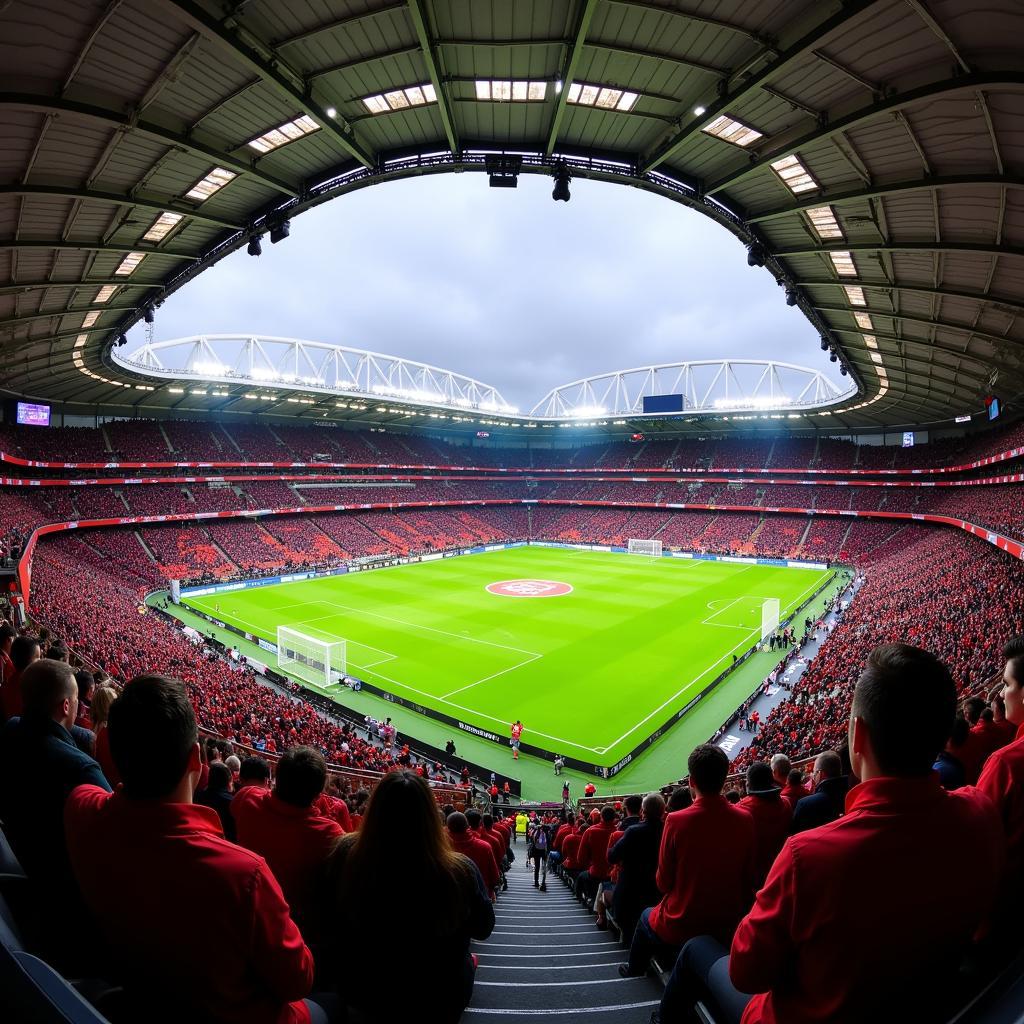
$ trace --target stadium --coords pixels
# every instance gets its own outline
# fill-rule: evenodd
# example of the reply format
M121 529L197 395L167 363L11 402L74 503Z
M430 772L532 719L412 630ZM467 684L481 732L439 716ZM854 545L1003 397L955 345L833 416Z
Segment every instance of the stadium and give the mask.
M977 7L958 0L293 0L47 0L1 5L0 244L0 1018L17 1024L474 1022L495 1018L735 1024L885 1021L978 1024L1024 1021L1024 954L1018 932L1024 847L1024 11L1017 0ZM388 197L411 253L441 229L499 279L541 256L429 206L429 185L500 202L521 199L522 237L537 229L528 201L539 182L547 213L574 210L615 241L614 196L636 196L666 212L647 237L662 263L706 244L675 235L679 223L707 225L726 248L689 253L724 284L637 288L649 268L624 239L583 276L561 278L567 315L535 339L536 278L522 273L516 324L495 310L446 346L427 330L430 307L458 309L457 272L438 248L429 288L406 299L401 259L379 266L362 348L312 332L314 299L284 276L264 286L280 316L234 333L194 321L246 289L259 310L255 268L297 261L304 225L353 210L346 247L374 251L354 212L367 197ZM638 321L715 304L714 340L674 336L665 359ZM609 370L594 324L616 307L631 329ZM779 338L739 280L766 282L792 336ZM336 320L357 323L358 286L343 279L323 302ZM193 333L167 332L191 306Z

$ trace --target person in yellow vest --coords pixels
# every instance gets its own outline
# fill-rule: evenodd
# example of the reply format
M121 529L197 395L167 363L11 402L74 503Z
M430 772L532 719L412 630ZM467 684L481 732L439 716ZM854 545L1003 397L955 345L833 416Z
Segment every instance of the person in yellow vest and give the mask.
M521 810L517 815L515 821L515 841L518 842L518 836L521 835L525 836L527 831L528 821L526 814Z

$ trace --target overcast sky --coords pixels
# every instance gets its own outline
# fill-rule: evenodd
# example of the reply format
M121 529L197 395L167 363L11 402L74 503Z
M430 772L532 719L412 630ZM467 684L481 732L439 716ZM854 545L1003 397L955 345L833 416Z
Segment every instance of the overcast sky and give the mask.
M339 343L419 360L472 376L497 387L507 401L527 410L552 387L589 375L645 364L707 358L774 358L830 371L816 334L797 309L785 306L783 293L766 270L747 268L744 248L730 233L701 215L642 191L599 182L573 181L569 204L551 201L551 179L523 174L517 190L491 189L481 174L449 174L375 186L333 201L294 219L289 239L273 246L264 238L261 258L237 252L171 297L156 315L157 340L207 333L243 332ZM132 349L143 340L138 326L129 337Z

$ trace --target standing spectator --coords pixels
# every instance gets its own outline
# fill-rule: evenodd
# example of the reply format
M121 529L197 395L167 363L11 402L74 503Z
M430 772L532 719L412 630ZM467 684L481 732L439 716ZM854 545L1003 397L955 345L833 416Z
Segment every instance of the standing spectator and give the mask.
M588 798L593 798L596 794L596 786L592 781L588 781L584 788L584 796Z
M788 782L788 777L792 766L789 758L785 754L775 753L771 758L769 762L772 776L779 789L783 790L786 786Z
M225 837L234 842L236 838L236 824L231 812L233 796L231 792L232 776L230 768L223 762L215 761L209 765L209 769L206 787L195 794L195 802L214 810L220 819Z
M95 689L95 681L92 673L83 668L75 671L75 677L78 688L78 713L75 724L84 729L93 730L93 725L91 717L91 704Z
M486 939L494 928L494 911L480 874L473 862L450 848L428 783L410 771L387 774L374 789L360 831L341 838L331 863L327 894L333 929L334 963L339 993L349 1006L381 1024L423 1019L424 999L429 999L429 1019L437 1024L456 1024L471 997L475 964L468 947L471 939ZM396 929L417 934L416 955L403 958L400 985L396 984L395 963L382 953L393 946Z
M466 815L461 812L454 811L447 815L446 824L449 840L453 849L473 861L479 870L485 886L493 901L500 879L500 870L491 845L477 835L470 829Z
M755 762L748 767L746 775L746 796L742 798L738 806L752 816L755 827L755 888L761 887L790 830L792 811L789 802L782 798L775 775L767 763ZM786 759L786 774L788 775L788 759Z
M238 793L247 788L252 787L259 789L270 789L271 772L269 763L265 759L254 756L249 756L242 761L238 777Z
M790 804L791 808L795 808L800 799L810 794L810 789L805 785L803 774L799 769L794 768L790 770L785 784L782 791L782 795Z
M327 778L326 761L320 752L307 746L289 748L279 761L273 790L251 785L240 790L230 802L230 813L236 823L238 843L264 858L277 880L307 943L317 943L322 932L317 896L323 880L326 864L338 840L344 833L340 824L318 813L315 804L322 792Z
M655 880L662 833L665 802L660 793L651 793L644 798L642 806L642 821L627 827L620 839L611 846L608 852L608 862L618 868L618 876L613 893L612 904L615 920L620 928L624 939L631 940L642 910L657 903L660 896Z
M659 891L665 894L658 904L642 911L631 945L628 963L618 969L623 977L644 975L653 956L665 967L674 962L680 946L696 935L713 934L723 943L730 942L736 926L750 905L755 879L755 825L749 813L731 805L721 794L729 768L728 757L718 746L703 744L693 751L688 759L689 782L694 804L667 817L663 830L656 880Z
M309 1024L312 1007L302 1002L313 982L313 959L289 913L282 891L262 858L224 839L218 814L191 801L201 767L195 715L181 682L157 675L133 678L112 707L109 722L111 751L124 783L115 795L93 785L79 786L69 797L66 816L69 853L84 895L112 948L124 986L136 1009L127 1016L139 1020L214 1020L228 1024ZM122 871L111 881L111 850L131 851L134 862L146 869ZM198 918L216 939L216 955L195 937ZM319 1007L314 1007L314 1022L326 1019Z
M792 832L799 833L832 822L843 814L846 795L849 785L847 777L842 774L842 759L838 753L830 750L822 753L816 758L812 777L815 784L815 792L797 802L792 821Z
M22 635L14 638L11 645L10 658L14 671L9 677L4 679L3 685L0 689L0 708L6 721L21 715L23 705L22 701L21 680L22 675L29 665L40 659L41 651L39 643L32 637Z
M861 781L847 796L847 813L841 820L788 839L753 907L737 929L727 970L733 987L754 997L741 996L712 966L727 951L702 938L683 951L681 966L700 961L701 975L711 975L712 1012L721 1024L763 1024L807 1024L830 1021L911 1021L925 1023L947 1021L959 962L993 905L1002 857L1002 841L993 804L975 789L946 793L930 767L952 728L956 706L955 687L947 667L932 654L905 644L890 644L873 650L856 686L851 712L850 745L854 773ZM662 1019L673 1020L679 1004L669 997L678 993L670 983L662 1003ZM960 878L970 878L970 886L949 885Z

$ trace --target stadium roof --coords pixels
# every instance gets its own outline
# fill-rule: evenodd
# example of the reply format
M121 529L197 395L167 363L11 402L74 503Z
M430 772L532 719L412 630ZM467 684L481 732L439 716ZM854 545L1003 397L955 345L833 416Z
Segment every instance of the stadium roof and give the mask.
M563 162L570 174L646 188L711 216L746 242L794 296L859 385L859 396L807 422L829 430L933 422L978 409L990 389L1010 400L1024 391L1024 11L1017 0L991 0L982 12L956 0L803 0L648 2L637 0L246 1L232 4L178 0L43 0L0 8L0 337L4 358L0 386L19 394L121 413L193 408L161 383L114 366L108 350L146 308L282 220L368 184L428 173L495 170L486 154L521 154L521 173L550 173ZM334 405L326 399L295 411L310 418ZM262 412L243 397L231 401L231 412Z

